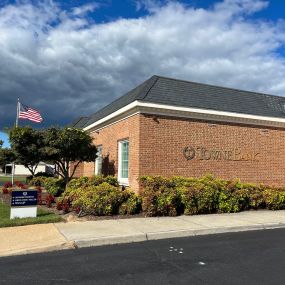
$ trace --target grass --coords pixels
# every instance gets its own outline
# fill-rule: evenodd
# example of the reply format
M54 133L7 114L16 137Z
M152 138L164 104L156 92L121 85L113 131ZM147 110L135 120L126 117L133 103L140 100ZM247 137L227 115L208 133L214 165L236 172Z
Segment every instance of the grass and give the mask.
M0 176L0 185L2 185L6 182L11 182L11 176ZM14 176L14 181L16 181L25 182L26 180L26 176Z
M35 218L24 218L20 219L18 218L11 220L10 219L10 207L0 202L0 228L3 227L7 227L20 226L34 224L53 223L62 221L61 217L55 214L42 209L38 209L37 217Z

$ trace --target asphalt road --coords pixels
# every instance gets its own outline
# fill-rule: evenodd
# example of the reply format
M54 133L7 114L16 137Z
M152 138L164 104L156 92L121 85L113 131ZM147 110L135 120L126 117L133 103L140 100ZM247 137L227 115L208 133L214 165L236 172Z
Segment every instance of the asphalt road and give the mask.
M285 229L259 231L202 236L137 243L70 250L41 254L0 258L0 284L220 284L285 284Z

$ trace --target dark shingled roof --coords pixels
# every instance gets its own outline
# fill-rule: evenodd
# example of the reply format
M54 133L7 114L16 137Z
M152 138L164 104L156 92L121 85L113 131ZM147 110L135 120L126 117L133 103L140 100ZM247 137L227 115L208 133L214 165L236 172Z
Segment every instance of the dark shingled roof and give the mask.
M189 107L212 110L238 113L263 116L285 118L285 97L264 94L217 86L181 80L158 76L153 76L140 85L95 113L89 117L84 126L87 126L103 118L136 100L145 102L185 107Z
M89 119L89 117L81 117L79 118L78 118L68 125L70 127L79 128L83 128L85 126Z

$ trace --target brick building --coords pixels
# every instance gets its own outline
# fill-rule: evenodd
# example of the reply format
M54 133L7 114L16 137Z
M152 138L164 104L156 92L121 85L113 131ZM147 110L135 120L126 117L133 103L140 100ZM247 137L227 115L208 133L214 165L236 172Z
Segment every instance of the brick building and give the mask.
M137 87L89 117L83 117L74 122L73 126L82 128L90 133L98 149L99 156L94 163L83 163L78 169L76 175L113 174L117 176L122 185L127 185L136 191L139 190L138 177L144 175L160 175L167 176L180 175L189 177L202 175L210 173L222 178L230 179L238 177L243 181L279 185L285 185L285 98L281 97L179 80L157 76L153 76Z

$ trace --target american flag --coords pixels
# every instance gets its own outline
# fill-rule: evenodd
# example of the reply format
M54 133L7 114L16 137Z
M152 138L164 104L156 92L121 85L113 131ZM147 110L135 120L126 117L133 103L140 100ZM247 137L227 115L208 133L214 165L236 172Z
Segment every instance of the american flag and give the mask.
M19 102L19 111L18 118L21 119L26 119L37 123L41 123L43 120L40 113L36 110L30 107L24 105Z

